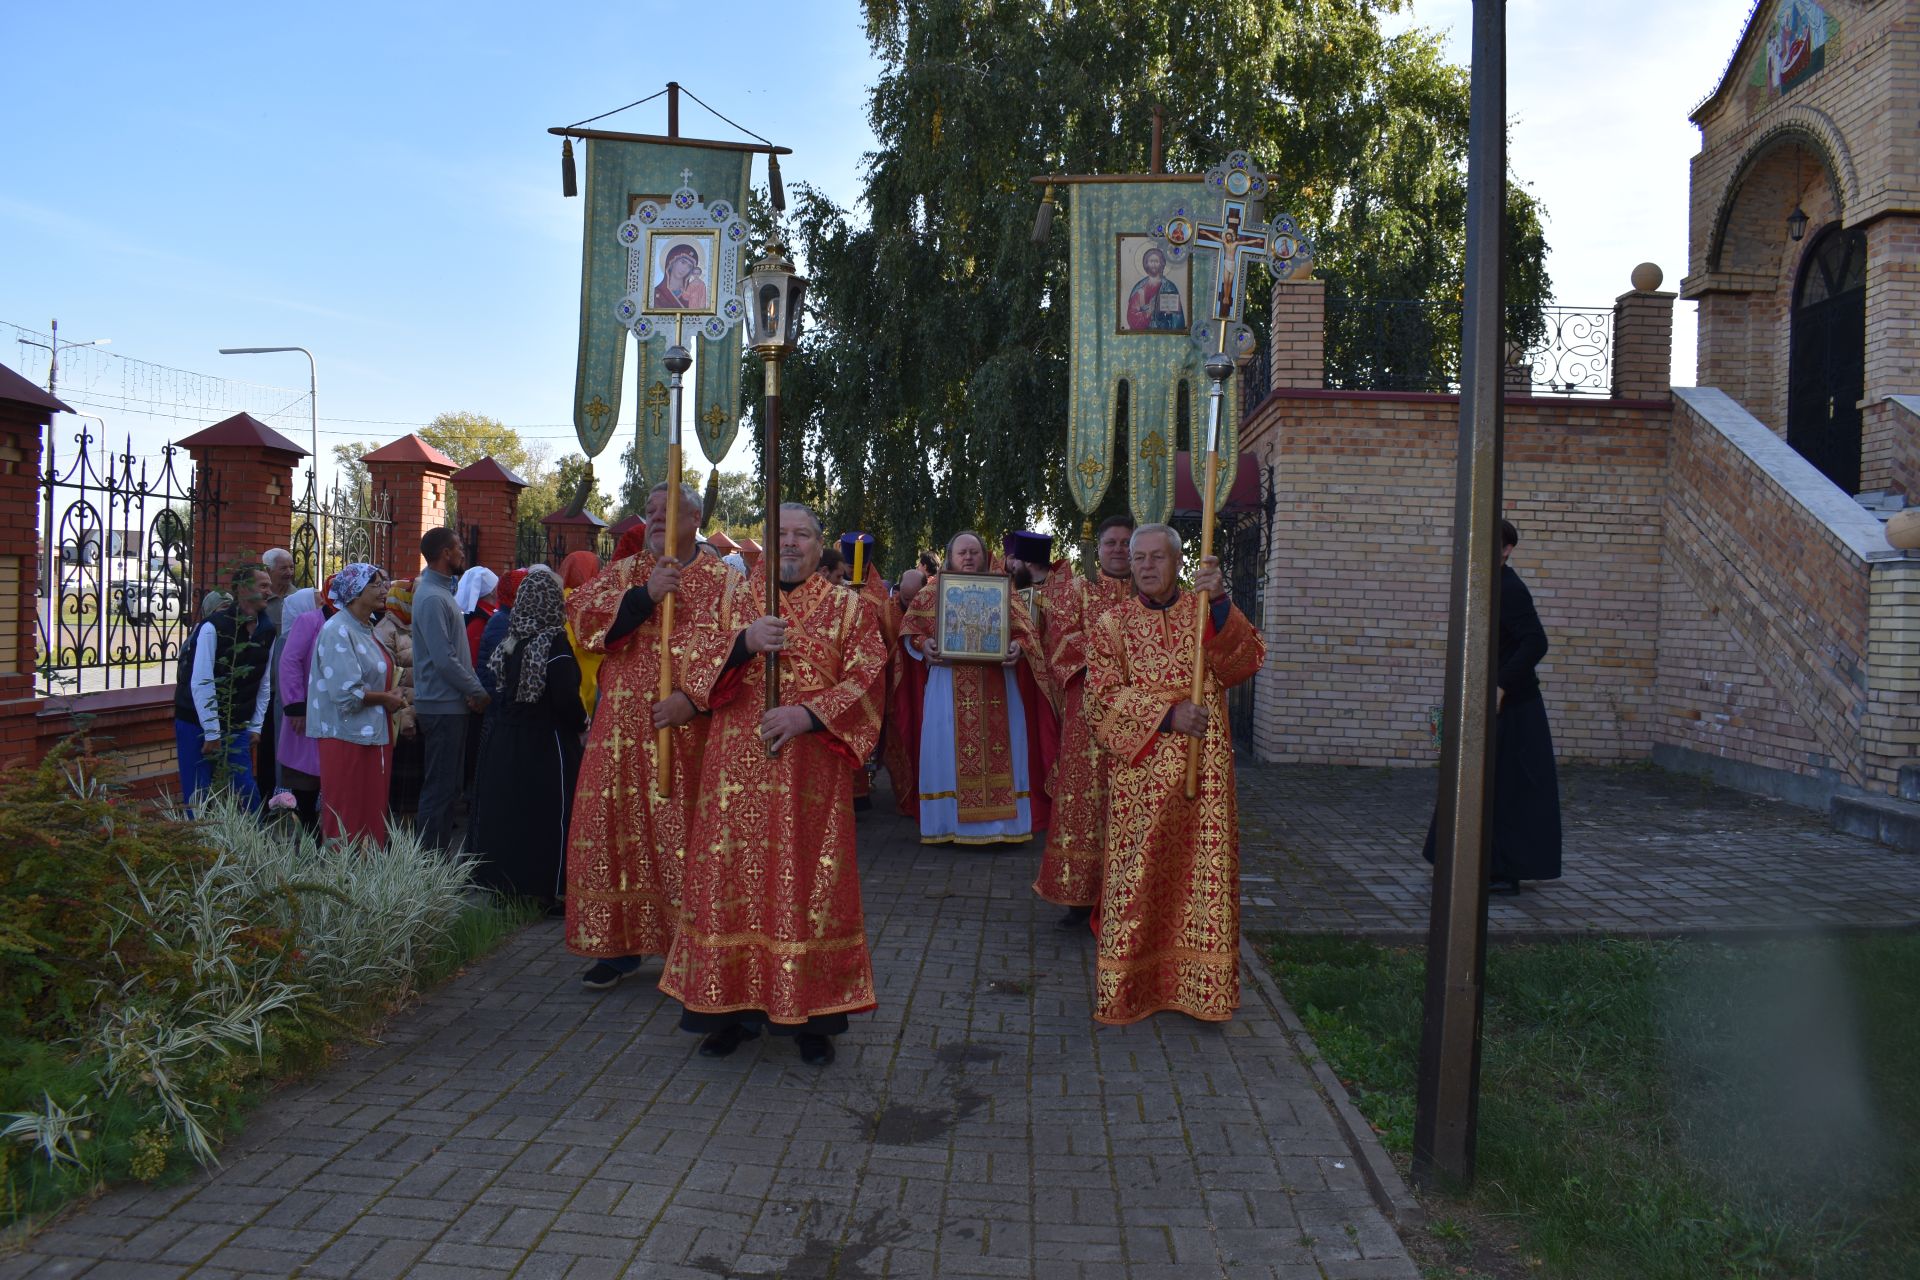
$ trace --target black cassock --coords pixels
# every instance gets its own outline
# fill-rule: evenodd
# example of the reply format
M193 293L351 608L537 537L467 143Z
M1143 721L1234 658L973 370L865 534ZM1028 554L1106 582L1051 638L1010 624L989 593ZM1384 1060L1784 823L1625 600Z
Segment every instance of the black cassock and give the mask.
M1557 776L1551 735L1535 668L1548 649L1548 641L1527 587L1514 569L1502 565L1497 685L1505 694L1495 721L1495 778L1491 818L1492 848L1490 880L1554 880L1561 876L1562 836ZM1423 854L1428 862L1434 861L1436 830L1431 822Z
M543 695L533 703L511 700L519 685L524 648L507 656L476 773L475 805L469 840L476 883L500 892L553 903L564 893L564 862L572 800L582 756L581 734L588 721L580 696L581 674L563 632L556 634L548 654Z

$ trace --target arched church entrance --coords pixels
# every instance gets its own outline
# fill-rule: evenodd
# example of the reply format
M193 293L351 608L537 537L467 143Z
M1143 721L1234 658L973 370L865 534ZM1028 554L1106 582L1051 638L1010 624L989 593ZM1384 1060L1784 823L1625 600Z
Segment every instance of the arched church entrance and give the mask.
M1791 313L1788 402L1788 444L1850 495L1859 491L1861 464L1861 412L1858 405L1864 393L1866 237L1863 230L1835 228L1825 231L1807 253L1794 288Z

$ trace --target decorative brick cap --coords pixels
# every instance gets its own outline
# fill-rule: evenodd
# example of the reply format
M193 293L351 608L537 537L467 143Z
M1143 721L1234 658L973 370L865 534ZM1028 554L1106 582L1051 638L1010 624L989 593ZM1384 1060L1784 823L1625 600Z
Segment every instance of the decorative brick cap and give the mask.
M414 434L410 433L361 457L362 463L399 463L416 464L452 472L458 466L453 460Z
M749 537L741 539L736 547L743 555L760 555L763 549L755 539Z
M603 530L608 524L589 510L584 508L577 512L570 512L564 507L540 519L540 524L549 527L584 527Z
M6 366L0 364L0 404L18 404L51 412L73 412L68 406L49 393Z
M455 472L451 478L455 482L503 482L519 488L528 488L528 482L489 455Z
M644 517L638 514L629 514L611 525L608 532L617 538L623 536L628 532L643 526L645 522Z
M707 538L709 544L720 550L723 555L741 549L741 544L737 543L723 531L717 530Z
M261 448L305 457L308 451L248 414L243 412L215 424L177 442L181 447L212 446L235 446Z

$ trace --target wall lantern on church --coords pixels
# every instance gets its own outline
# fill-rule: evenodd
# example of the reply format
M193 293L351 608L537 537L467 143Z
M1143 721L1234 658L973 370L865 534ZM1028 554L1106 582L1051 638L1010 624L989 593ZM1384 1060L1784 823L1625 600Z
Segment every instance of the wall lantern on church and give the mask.
M1787 230L1791 241L1797 243L1803 240L1810 220L1808 215L1797 202L1794 208L1787 218Z
M807 281L796 273L778 238L768 240L764 254L750 269L744 289L749 343L761 356L777 359L791 352L797 346L803 313L803 302Z

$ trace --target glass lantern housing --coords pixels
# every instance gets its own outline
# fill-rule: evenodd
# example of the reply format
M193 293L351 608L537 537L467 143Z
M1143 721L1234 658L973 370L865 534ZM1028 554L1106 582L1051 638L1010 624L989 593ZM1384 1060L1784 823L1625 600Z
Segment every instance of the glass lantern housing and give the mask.
M806 280L797 274L778 239L768 241L761 258L751 267L743 287L748 343L763 357L778 358L790 353L797 345L801 329Z

